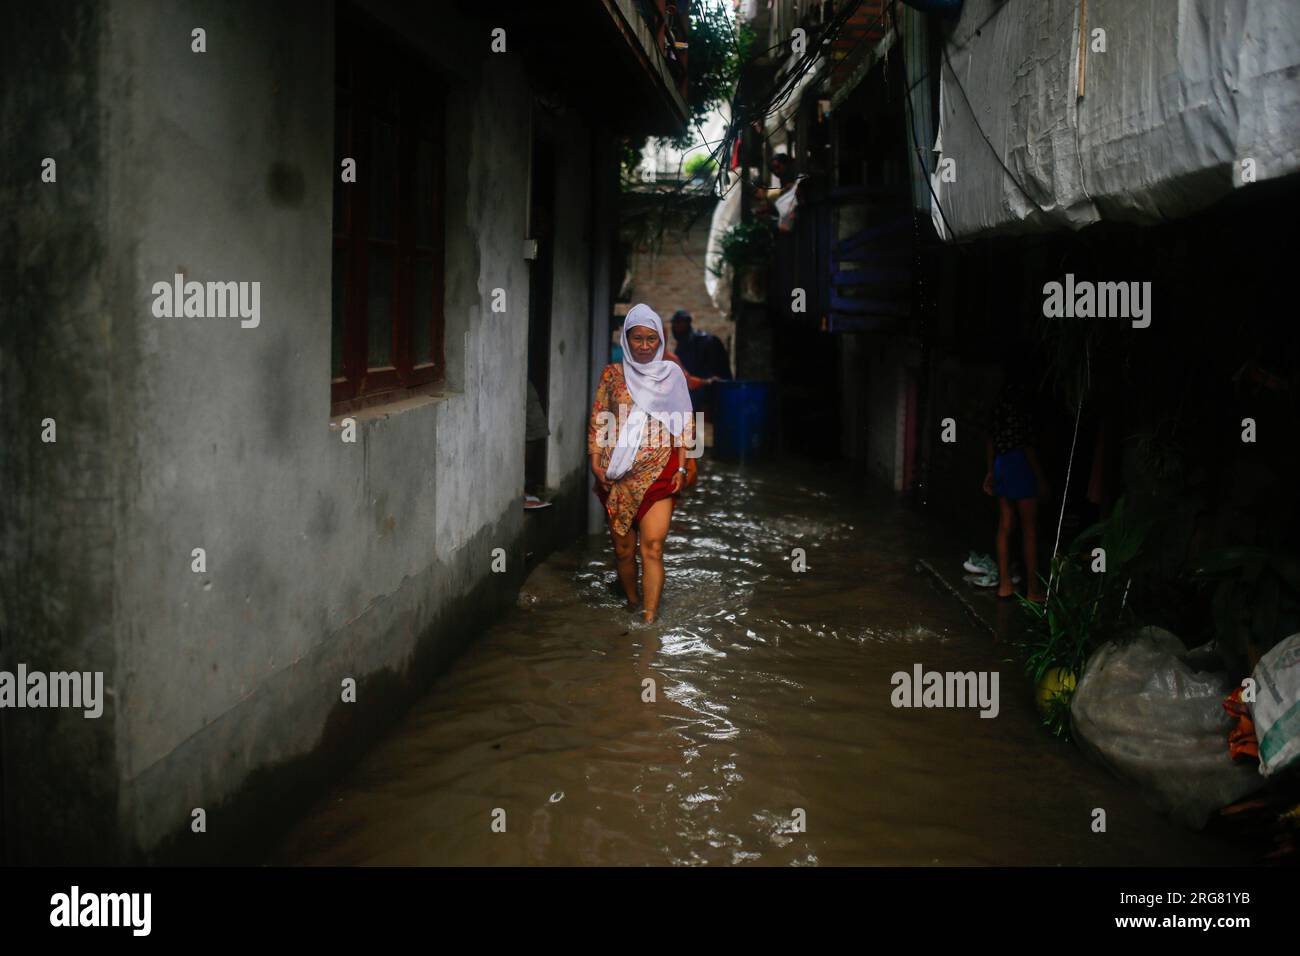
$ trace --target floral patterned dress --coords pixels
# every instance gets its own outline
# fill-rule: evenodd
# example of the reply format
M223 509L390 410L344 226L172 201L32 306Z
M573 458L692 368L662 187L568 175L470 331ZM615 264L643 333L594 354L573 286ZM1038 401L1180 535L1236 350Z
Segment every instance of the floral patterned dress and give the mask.
M631 469L619 479L612 482L605 506L612 529L620 536L627 533L636 517L647 491L675 458L677 450L665 441L662 433L657 437L655 428L647 427ZM625 419L633 407L633 400L626 386L621 363L606 365L597 386L590 416L588 435L588 455L599 453L598 461L602 468L607 468L617 440L621 417ZM681 438L688 445L693 442L694 428L693 416L687 416Z

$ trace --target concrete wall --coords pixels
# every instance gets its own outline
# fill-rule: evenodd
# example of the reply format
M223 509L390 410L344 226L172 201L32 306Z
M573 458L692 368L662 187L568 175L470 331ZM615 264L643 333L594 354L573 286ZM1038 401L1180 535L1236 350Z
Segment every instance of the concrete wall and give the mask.
M623 277L613 275L612 261L617 235L621 145L609 127L598 127L593 135L592 148L593 185L591 215L592 266L589 305L589 328L594 331L588 336L588 387L592 390L609 358L607 333L615 286ZM592 480L587 469L579 481L579 500L585 503L585 526L589 535L603 535L607 533L607 521L603 505L591 490Z
M7 754L23 759L56 726L72 721L74 736L53 751L95 750L89 770L50 768L47 775L75 790L67 804L93 812L90 834L53 828L10 856L49 861L53 840L68 858L212 859L247 856L274 819L352 755L411 700L484 621L508 604L522 572L523 417L529 278L524 254L532 93L518 58L466 54L487 47L449 11L403 13L397 4L374 4L371 10L436 59L448 85L446 215L446 393L357 413L357 443L347 444L329 414L333 152L333 10L319 2L115 2L77 7L82 26L65 47L63 16L49 15L49 48L63 57L49 104L6 104L6 120L88 97L77 137L50 121L29 123L41 154L64 150L59 190L16 224L43 259L5 337L23 336L20 353L76 370L68 380L53 378L47 403L5 392L5 426L25 442L4 466L24 490L6 527L5 595L19 594L35 569L52 572L39 604L13 605L5 630L41 624L43 634L24 637L30 666L104 667L113 697L100 723L50 717L48 731L18 733ZM589 146L572 117L558 184L562 254L556 259L549 480L576 484L587 408ZM194 280L260 281L261 324L246 330L237 319L153 317L151 286L179 272ZM57 456L30 441L37 405L61 416ZM40 796L35 778L7 781L6 791ZM350 676L360 685L356 704L340 702L341 682ZM190 832L191 810L206 809L208 834ZM190 52L190 30L207 30L207 53ZM487 308L494 288L506 289L507 314ZM496 548L507 552L507 573L489 572ZM193 548L206 549L206 573L191 571ZM49 316L44 340L20 324ZM18 558L22 545L42 556L36 567ZM69 507L45 515L50 492Z
M867 457L871 386L869 374L871 337L857 334L838 335L838 372L840 380L841 422L840 451L843 457L853 462L864 462Z
M900 490L902 471L901 452L905 407L900 400L902 371L891 353L890 342L883 337L873 336L865 351L868 357L867 387L868 401L867 432L867 464L869 472L878 482L894 490Z
M854 459L864 455L869 475L877 482L898 492L904 491L907 408L907 370L916 368L919 362L919 348L911 340L895 336L867 334L844 338L860 340L845 347L843 372L846 387L843 392L844 437L842 446L846 457ZM849 429L865 429L865 435Z
M103 671L111 679L117 657L112 621L115 530L114 475L123 446L117 427L117 395L132 381L133 367L115 359L132 351L133 329L113 307L122 292L107 260L110 249L102 177L106 145L100 110L100 60L105 8L93 0L30 7L0 7L0 245L0 501L0 669ZM88 720L77 710L0 710L0 781L3 785L3 852L5 860L55 862L70 860L69 847L78 847L77 859L95 863L111 861L119 783L115 768L114 712L110 700L102 717ZM55 158L56 183L41 182L41 161ZM54 443L41 441L45 418L54 419Z
M546 494L553 507L529 512L525 519L525 545L529 566L576 531L589 530L588 500L597 501L591 491L586 449L586 427L594 383L589 369L594 302L599 298L602 330L609 301L607 277L599 297L593 284L609 273L608 236L603 253L597 253L592 203L610 178L594 168L593 142L598 140L605 149L606 170L617 176L618 160L608 154L608 148L617 141L611 133L594 131L585 118L570 110L537 107L533 114L534 128L544 127L553 148L558 178L555 191L552 297L550 316L550 370L546 405L548 420Z
M556 165L560 173L555 196L555 246L551 320L551 370L547 405L551 435L548 440L547 487L558 488L574 473L574 463L585 461L587 417L591 399L586 373L587 345L590 332L589 281L591 266L591 203L593 179L589 133L579 118L567 114L551 118Z

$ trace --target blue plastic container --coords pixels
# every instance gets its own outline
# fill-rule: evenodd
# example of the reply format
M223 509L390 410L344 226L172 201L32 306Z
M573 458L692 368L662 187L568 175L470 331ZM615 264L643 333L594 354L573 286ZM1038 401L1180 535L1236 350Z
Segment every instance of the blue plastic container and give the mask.
M723 380L715 384L714 442L712 452L720 460L740 462L761 461L771 456L774 449L773 432L775 383L758 381Z

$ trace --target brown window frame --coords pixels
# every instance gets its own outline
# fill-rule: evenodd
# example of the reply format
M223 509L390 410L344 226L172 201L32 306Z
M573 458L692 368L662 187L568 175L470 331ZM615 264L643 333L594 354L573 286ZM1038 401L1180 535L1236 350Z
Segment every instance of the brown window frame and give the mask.
M445 241L443 216L445 187L445 88L436 72L413 51L341 5L336 27L335 138L341 153L336 159L332 216L331 415L336 415L374 404L390 402L433 391L445 381L444 336ZM369 364L369 289L371 252L384 249L392 256L392 289L389 322L389 362L382 366ZM431 272L430 311L422 320L429 322L429 354L415 357L415 266L427 262ZM391 125L395 138L397 179L376 180L371 153L372 135L377 122ZM373 236L370 221L372 192L379 188L391 189L391 237ZM417 208L418 158L421 141L429 145L429 204L422 210ZM343 183L341 162L346 156L357 160L355 183ZM421 214L430 217L427 243L417 241ZM332 274L341 265L343 277Z

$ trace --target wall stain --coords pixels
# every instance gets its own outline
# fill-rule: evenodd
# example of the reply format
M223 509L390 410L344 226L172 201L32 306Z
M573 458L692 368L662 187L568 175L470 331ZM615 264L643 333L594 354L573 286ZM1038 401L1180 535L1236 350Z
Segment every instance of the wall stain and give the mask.
M295 208L302 205L305 192L305 180L300 166L276 160L270 167L267 180L267 194L274 206Z
M315 538L329 538L334 534L337 528L336 505L335 499L318 490L316 503L307 527L308 534Z

